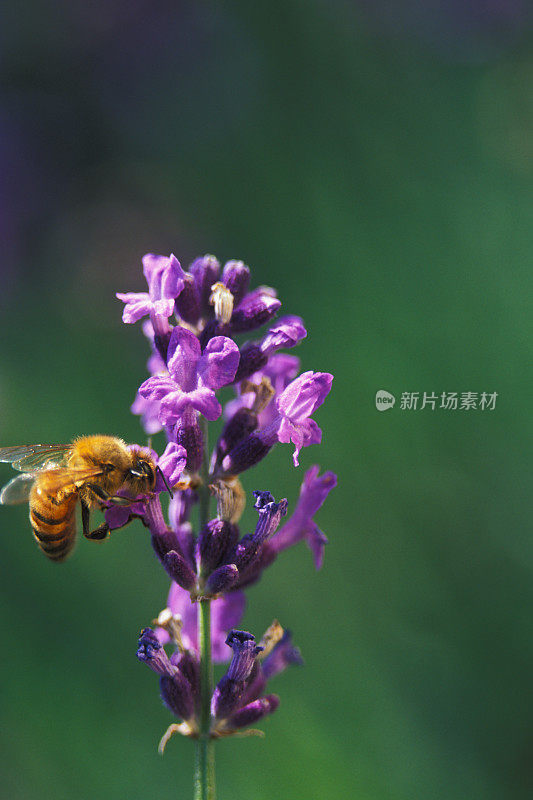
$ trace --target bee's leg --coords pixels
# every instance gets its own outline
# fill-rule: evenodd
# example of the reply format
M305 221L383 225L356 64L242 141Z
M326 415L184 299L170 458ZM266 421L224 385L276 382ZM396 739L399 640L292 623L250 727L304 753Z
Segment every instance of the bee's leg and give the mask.
M83 535L87 538L93 540L101 540L107 538L109 531L109 527L106 521L92 531L90 529L90 512L89 508L83 499L81 499L81 505L82 523ZM103 492L97 486L99 496ZM90 487L94 490L94 487Z
M126 507L134 504L138 501L135 499L120 496L112 496L108 497L106 501L115 505Z

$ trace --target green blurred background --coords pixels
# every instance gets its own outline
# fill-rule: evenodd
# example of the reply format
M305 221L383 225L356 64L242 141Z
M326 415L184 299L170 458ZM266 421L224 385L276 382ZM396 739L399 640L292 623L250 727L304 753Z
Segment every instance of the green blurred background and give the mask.
M529 316L533 246L533 30L525 0L394 2L149 3L144 0L29 2L4 6L0 38L1 297L0 443L63 441L81 433L110 432L138 442L144 434L128 408L145 373L146 347L139 326L123 326L115 291L142 290L140 259L145 252L175 253L185 264L203 252L246 260L258 282L277 286L286 312L304 315L310 335L299 349L303 368L334 372L334 391L316 417L324 432L323 445L303 451L299 471L292 468L291 449L281 446L246 478L246 489L268 488L294 502L304 470L316 462L339 473L339 485L317 517L330 542L319 574L304 544L286 553L251 591L243 625L259 636L275 616L292 629L307 664L275 679L282 706L263 726L266 737L221 742L216 756L220 798L528 799L533 793L533 547L527 515L531 403ZM2 508L0 795L13 800L191 797L193 749L189 741L172 740L162 760L155 750L170 719L158 700L157 681L135 658L137 632L164 606L168 582L153 557L144 528L133 525L101 546L82 541L66 566L47 563L33 542L23 508ZM400 411L402 391L499 392L495 411ZM380 388L397 396L395 409L378 414L373 399Z

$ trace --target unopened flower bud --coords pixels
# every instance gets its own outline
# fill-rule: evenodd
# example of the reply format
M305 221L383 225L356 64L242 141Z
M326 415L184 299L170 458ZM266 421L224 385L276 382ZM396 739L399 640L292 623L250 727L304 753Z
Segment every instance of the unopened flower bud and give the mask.
M220 272L220 264L214 256L208 255L196 259L189 267L189 273L193 276L200 301L201 314L207 314L210 308L209 301L212 285L217 282Z
M229 591L237 582L239 578L239 571L235 564L224 564L212 572L206 582L205 589L205 594L209 596Z
M222 469L224 474L233 475L237 475L245 471L258 463L269 453L277 439L273 436L266 438L260 433L254 433L250 434L238 443L235 446L222 461Z
M272 694L253 701L236 711L229 719L226 724L227 728L237 729L245 727L256 722L265 716L275 711L279 705L279 696Z
M226 263L223 269L222 277L222 281L231 292L234 298L234 304L238 306L248 289L250 278L250 269L242 261L232 260Z
M247 294L239 305L234 311L230 323L231 328L233 332L244 332L256 329L272 319L281 306L281 302L276 298L273 290L268 287L261 287L261 288Z
M171 551L164 556L163 565L169 575L176 583L187 591L191 591L196 583L196 574L184 558L175 551Z

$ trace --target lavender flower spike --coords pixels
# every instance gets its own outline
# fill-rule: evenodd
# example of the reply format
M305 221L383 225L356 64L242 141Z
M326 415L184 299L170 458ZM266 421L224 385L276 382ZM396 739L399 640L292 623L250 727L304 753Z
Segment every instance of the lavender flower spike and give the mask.
M328 540L313 520L314 515L322 505L330 491L337 485L337 476L330 470L319 477L319 466L315 465L306 472L300 491L300 496L293 514L270 540L270 547L276 554L300 541L301 539L305 539L313 554L316 568L320 569L322 565L325 546Z
M169 344L167 361L169 372L169 376L159 375L150 377L139 387L139 394L159 406L158 418L163 425L171 425L177 422L187 409L193 408L201 413L209 420L215 420L220 416L222 409L215 395L215 391L232 382L239 362L239 350L234 341L226 337L218 336L210 340L202 354L198 338L190 331L177 325L172 331Z

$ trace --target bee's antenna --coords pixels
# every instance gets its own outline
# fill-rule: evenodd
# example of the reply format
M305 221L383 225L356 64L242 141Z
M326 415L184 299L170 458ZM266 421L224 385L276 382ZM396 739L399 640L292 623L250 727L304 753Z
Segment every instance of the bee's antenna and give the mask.
M160 475L164 483L169 494L171 499L173 498L173 494L171 490L164 474L158 464L156 467L156 471L159 472Z

